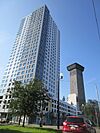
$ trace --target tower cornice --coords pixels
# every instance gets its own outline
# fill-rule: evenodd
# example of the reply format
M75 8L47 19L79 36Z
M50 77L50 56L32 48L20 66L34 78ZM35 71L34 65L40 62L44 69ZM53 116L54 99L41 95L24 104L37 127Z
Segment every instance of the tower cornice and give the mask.
M68 66L67 65L67 70L70 71L74 69L80 69L78 70L84 71L84 67L77 63L73 63L75 64L72 64Z

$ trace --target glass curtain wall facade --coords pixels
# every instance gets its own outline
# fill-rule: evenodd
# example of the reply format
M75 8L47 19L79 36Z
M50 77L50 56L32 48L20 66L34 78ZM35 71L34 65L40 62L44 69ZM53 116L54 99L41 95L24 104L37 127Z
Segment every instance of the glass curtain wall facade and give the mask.
M51 16L47 7L43 6L24 18L22 19L18 33L16 39L14 43L7 67L5 71L1 85L0 93L4 95L5 94L8 99L8 101L11 97L11 94L7 95L6 93L11 91L11 89L13 85L13 81L16 80L26 84L30 81L35 78L39 79L43 81L45 86L48 90L51 97L57 98L57 92L58 86L57 81L60 71L60 33L56 25Z

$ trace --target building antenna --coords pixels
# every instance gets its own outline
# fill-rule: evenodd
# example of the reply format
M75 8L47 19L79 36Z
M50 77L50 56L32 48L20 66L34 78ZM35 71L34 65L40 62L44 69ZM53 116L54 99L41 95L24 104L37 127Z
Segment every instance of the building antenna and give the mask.
M96 23L97 29L99 40L100 42L100 33L98 21L96 11L95 7L94 0L92 0L92 2L94 13Z

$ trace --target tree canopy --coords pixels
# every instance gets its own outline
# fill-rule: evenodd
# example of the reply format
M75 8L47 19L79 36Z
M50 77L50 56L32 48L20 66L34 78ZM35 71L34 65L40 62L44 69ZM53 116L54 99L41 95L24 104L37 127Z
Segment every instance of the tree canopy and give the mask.
M50 100L48 94L48 92L44 87L43 83L39 80L34 79L34 80L25 85L23 84L19 81L15 81L13 90L12 95L12 97L11 102L9 107L12 113L16 115L24 116L23 125L24 126L25 117L26 115L30 117L32 115L36 115L43 111L43 110L47 105L47 101Z
M99 121L100 117L100 112L99 111L98 102L95 100L88 100L88 101L83 107L82 105L82 110L85 116L89 118L89 119L97 124L97 125L100 124L100 119Z

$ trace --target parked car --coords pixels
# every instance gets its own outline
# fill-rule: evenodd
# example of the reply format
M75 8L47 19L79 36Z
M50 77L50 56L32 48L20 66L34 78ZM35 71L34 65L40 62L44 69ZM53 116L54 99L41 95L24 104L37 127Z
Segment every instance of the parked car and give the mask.
M63 123L63 129L62 133L96 133L96 131L94 127L92 125L91 121L86 118L78 116L68 116L67 118Z

